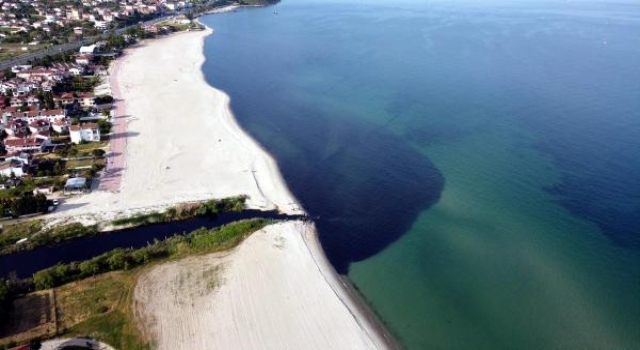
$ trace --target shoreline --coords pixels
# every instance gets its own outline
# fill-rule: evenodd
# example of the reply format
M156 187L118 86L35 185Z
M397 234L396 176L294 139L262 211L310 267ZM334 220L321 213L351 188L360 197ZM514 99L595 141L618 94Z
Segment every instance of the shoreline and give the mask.
M360 326L362 330L386 348L391 349L401 349L400 345L379 319L375 313L358 293L347 278L338 274L328 260L320 243L315 224L311 221L310 227L300 233L302 238L318 269L332 289ZM282 181L293 198L280 171L275 158L268 152L250 135L239 125L231 109L231 98L223 91L212 85L214 89L218 90L224 95L226 107L225 116L231 125L235 127L239 133L243 133L258 147L266 154L273 167L277 170L278 181ZM202 48L204 57L204 42L208 36L214 34L214 30L199 21L210 33L202 39L203 43ZM206 81L201 66L200 71L202 79ZM304 214L304 209L300 206Z
M312 257L318 269L332 289L360 326L362 330L366 333L380 345L390 349L401 349L400 345L371 308L353 286L346 276L338 274L328 260L321 245L315 225L313 221L304 226L311 226L300 233L305 245ZM298 203L288 188L275 159L272 155L263 148L261 144L245 131L238 123L231 109L231 98L223 91L214 86L210 86L223 94L226 106L225 113L227 120L238 132L246 135L251 142L265 153L270 164L276 171L277 180L283 183L289 194ZM214 30L199 21L209 33L202 38L202 54L204 58L204 43L207 37L214 34ZM202 79L206 82L204 74L201 66L199 71ZM227 10L213 13L232 11L237 8ZM302 212L306 214L303 208L299 206Z
M384 345L386 349L401 349L400 344L386 327L375 313L366 302L346 276L338 274L325 255L320 242L315 224L312 221L310 224L311 228L302 233L302 237L305 244L322 275L323 275L334 292L353 316L356 321L362 328L366 332L380 344Z
M181 203L243 195L248 195L247 208L262 210L276 209L285 214L297 215L306 213L284 182L276 160L251 136L240 127L231 109L229 95L206 82L202 67L205 61L204 47L206 38L214 31L205 25L206 30L173 34L163 38L145 41L127 50L110 68L109 83L117 101L114 119L120 121L114 131L116 147L110 148L111 161L97 189L88 195L69 199L47 224L50 225L73 221L90 224L167 208ZM347 312L356 322L362 334L339 333L339 324L325 324L343 336L365 339L376 348L398 348L397 344L357 293L348 287L329 263L319 243L315 226L311 224L311 228L295 232L304 240L305 251L292 252L300 256L309 255L328 286L343 305L344 310L327 316L344 319L342 312ZM317 327L304 332L319 332ZM268 322L260 327L270 328ZM295 283L305 286L302 280ZM154 65L145 64L154 61Z

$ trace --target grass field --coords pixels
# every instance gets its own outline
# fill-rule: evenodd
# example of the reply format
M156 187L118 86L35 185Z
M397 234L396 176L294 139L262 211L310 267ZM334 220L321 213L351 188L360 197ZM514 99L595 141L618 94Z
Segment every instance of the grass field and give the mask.
M191 256L223 251L235 247L253 232L267 225L269 221L261 219L241 221L224 226L218 229L206 230L196 230L199 234L185 238L174 238L167 243L170 254L157 260L151 260L145 265L133 269L108 272L53 288L30 294L14 302L14 311L11 315L13 320L26 320L24 324L5 329L1 334L14 334L10 337L0 338L0 346L13 340L23 342L35 337L50 338L55 336L74 337L91 337L109 344L117 349L150 349L150 345L137 327L133 307L133 292L139 276L158 264ZM217 276L219 272L217 268L203 272L202 278L206 279L207 287L214 290L218 285ZM46 302L41 295L48 295L50 301Z
M19 343L38 337L42 339L62 335L66 337L80 337L87 336L102 340L118 349L148 349L149 347L142 339L141 335L137 329L132 315L131 298L137 276L143 269L113 272L75 282L56 288L32 293L14 301L14 315L7 326L0 333L0 344L6 344L11 341Z
M89 142L89 143L73 145L74 148L81 152L89 152L93 150L94 149L102 149L108 146L108 141L101 141L97 142Z
M112 272L62 286L56 289L56 294L59 318L59 331L67 336L87 336L98 339L107 343L118 349L148 349L149 345L145 342L137 329L132 311L131 300L137 277L142 269L137 270Z
M66 166L67 169L72 169L85 167L89 167L97 164L102 165L106 164L104 159L83 159L81 160L71 160L67 161Z

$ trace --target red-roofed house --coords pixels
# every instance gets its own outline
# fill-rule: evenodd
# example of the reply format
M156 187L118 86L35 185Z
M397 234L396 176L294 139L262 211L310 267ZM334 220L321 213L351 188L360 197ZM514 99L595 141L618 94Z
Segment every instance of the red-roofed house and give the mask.
M35 134L49 132L50 128L50 124L48 121L44 120L37 120L30 123L29 126L30 131Z
M10 153L16 152L29 151L39 151L42 147L50 144L50 141L46 138L39 135L34 136L36 137L6 139L4 142L6 150Z

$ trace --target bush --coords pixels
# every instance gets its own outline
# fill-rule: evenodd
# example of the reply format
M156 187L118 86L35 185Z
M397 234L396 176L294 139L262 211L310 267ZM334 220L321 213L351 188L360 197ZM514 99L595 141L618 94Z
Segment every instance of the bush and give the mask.
M91 152L91 154L95 157L102 157L104 156L106 152L102 149L93 149Z
M242 212L245 208L246 196L233 197L217 200L212 200L201 203L182 204L175 207L168 208L164 213L153 212L148 214L141 214L126 218L119 219L112 221L112 225L116 226L133 225L138 226L161 222L167 222L175 220L182 220L200 216L205 216L210 215L214 216L220 213L233 212Z
M150 262L186 254L227 249L237 244L248 235L269 224L271 220L261 219L254 219L236 222L216 229L207 229L201 228L183 236L177 235L161 241L155 240L153 244L137 249L125 249L119 248L80 263L60 264L50 268L39 271L34 275L33 282L34 287L39 290L51 288L76 280L111 271L127 269L146 264Z

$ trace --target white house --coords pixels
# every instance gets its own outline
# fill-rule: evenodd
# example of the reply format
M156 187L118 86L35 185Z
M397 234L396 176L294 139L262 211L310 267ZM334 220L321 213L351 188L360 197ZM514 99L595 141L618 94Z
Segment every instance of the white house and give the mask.
M52 128L55 132L62 133L68 129L68 125L66 121L64 120L58 120L54 122L51 125Z
M71 142L78 144L82 141L92 142L96 141L100 141L100 132L97 123L87 123L82 125L72 125L69 127Z
M20 164L13 161L9 161L2 164L0 164L0 174L6 177L11 177L9 176L13 175L17 177L21 177L24 175L23 166Z
M106 22L104 21L95 21L94 24L95 28L99 30L103 30L107 29L108 26Z
M87 65L92 62L90 61L93 59L93 55L91 54L81 54L77 56L75 62L78 64L83 65Z
M36 135L31 138L11 138L5 140L5 147L8 152L12 153L12 152L35 151L40 151L43 147L51 145L50 140L45 136L40 135Z
M82 54L93 54L96 48L96 45L91 45L87 46L81 46L79 50L79 53Z
M44 120L35 120L29 124L29 128L31 132L31 133L35 134L48 132L50 129L50 124L48 121Z

